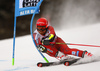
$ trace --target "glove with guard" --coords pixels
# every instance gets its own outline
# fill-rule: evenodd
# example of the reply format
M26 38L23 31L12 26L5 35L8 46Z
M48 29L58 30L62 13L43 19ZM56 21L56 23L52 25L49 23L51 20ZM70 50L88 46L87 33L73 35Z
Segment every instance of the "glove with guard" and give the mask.
M38 50L45 53L47 52L47 48L41 45L37 45Z
M42 39L42 44L45 45L50 45L50 42L48 38L44 38L46 39Z
M51 34L48 36L43 38L41 42L42 42L43 45L50 45L50 41L51 43L54 39L56 37L52 34Z

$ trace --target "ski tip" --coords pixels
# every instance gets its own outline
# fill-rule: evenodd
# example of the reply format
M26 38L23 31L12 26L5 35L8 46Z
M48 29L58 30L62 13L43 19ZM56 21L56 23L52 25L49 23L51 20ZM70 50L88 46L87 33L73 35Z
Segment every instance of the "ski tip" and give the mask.
M42 67L42 63L40 62L38 63L37 64L38 67Z
M69 62L64 62L65 67L66 66L69 66Z

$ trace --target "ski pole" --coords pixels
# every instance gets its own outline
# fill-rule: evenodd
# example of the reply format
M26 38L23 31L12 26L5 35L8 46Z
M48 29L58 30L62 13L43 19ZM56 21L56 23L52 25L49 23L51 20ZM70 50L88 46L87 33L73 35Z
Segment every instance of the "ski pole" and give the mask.
M61 43L57 42L54 44L60 44L71 45L83 46L95 47L100 47L100 46L96 45L90 45L84 44L80 44L68 43Z

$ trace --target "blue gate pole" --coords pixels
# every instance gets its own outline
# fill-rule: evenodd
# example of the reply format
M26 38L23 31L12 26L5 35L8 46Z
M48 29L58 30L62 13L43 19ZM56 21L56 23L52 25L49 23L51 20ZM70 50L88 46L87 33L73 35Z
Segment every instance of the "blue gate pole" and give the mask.
M32 25L34 17L36 13L37 9L39 9L39 7L43 0L40 0L40 1L37 5L35 9L35 13L34 11L33 15L31 19L31 23L30 28L32 38L36 48L41 55L48 64L49 62L43 54L37 49L33 36L32 29Z
M14 61L15 49L15 43L16 31L16 16L14 19L14 28L13 41L13 54L12 61L12 65L14 65Z

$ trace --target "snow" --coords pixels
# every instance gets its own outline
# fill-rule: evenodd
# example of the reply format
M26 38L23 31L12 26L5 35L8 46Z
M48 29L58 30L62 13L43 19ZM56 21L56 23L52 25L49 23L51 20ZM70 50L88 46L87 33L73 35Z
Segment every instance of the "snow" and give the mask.
M100 71L99 65L100 67L100 61L98 62L89 63L85 64L70 66L67 67L63 65L52 66L48 67L38 68L36 64L39 62L45 62L45 61L38 52L34 45L33 41L32 40L31 35L25 35L27 36L18 37L16 38L15 53L15 64L16 65L12 66L12 60L13 44L13 38L9 39L1 40L0 43L0 71L95 71L93 70L98 71ZM100 23L86 26L84 26L71 29L55 30L57 35L60 37L67 43L67 42L70 43L86 44L93 45L99 45L100 47L100 32L99 34L100 30L100 24L98 24ZM69 45L70 48L77 48L81 50L86 50L94 54L95 55L96 55L100 56L100 48L98 47L91 47L75 46ZM49 55L44 54L46 58L50 61L57 61L56 59L48 56Z

